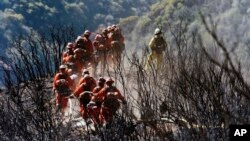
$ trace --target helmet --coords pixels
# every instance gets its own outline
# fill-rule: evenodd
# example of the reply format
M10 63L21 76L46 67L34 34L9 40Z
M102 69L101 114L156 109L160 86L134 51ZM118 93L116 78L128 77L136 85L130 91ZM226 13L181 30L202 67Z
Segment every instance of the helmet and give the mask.
M60 65L59 69L66 69L67 68L66 65Z
M75 45L71 42L69 42L66 47L69 49L72 49L74 46Z
M96 41L100 41L102 38L103 37L99 34L97 34L94 39Z
M85 74L90 74L89 71L90 70L84 69L83 68L82 75L85 76Z
M82 41L82 36L78 36L75 41L76 43L80 41L81 39Z
M161 34L161 30L158 28L156 28L154 32L155 35Z
M98 80L98 86L99 86L103 87L106 81L103 77L100 77Z
M98 82L106 83L105 82L107 81L102 77L101 76L98 80Z
M118 26L114 24L110 27L112 27L112 29L114 29Z
M104 34L108 33L108 29L103 29L102 32Z
M106 82L107 85L112 85L114 82L115 81L111 78L109 78Z
M88 30L85 30L84 35L86 35L90 36L91 34L92 33Z
M108 26L107 29L109 32L111 31L112 27L110 26Z

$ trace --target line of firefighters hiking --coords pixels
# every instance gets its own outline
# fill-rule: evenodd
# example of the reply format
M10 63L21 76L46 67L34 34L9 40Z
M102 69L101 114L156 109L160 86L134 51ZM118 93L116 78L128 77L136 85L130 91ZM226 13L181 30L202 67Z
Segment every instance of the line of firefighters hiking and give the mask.
M122 52L125 48L124 37L121 32L121 30L117 25L113 25L111 26L107 26L109 27L103 29L101 33L96 34L93 43L90 39L91 33L89 30L85 30L84 34L82 36L78 36L74 43L70 42L66 45L67 50L63 53L62 58L62 63L67 65L73 72L77 74L81 73L82 68L86 67L90 64L94 70L100 61L104 64L114 64L119 61L120 61Z
M95 64L91 67L95 67L99 61L106 61L106 59L112 61L115 59L120 57L125 46L124 43L124 38L122 34L120 29L115 25L106 28L102 30L102 33L96 35L93 43L89 38L92 32L86 30L83 35L78 37L74 43L68 43L66 47L67 51L64 52L62 56L62 64L59 68L59 72L55 75L53 83L53 89L56 94L56 102L57 108L63 112L68 106L68 99L74 97L78 98L80 105L80 113L82 117L86 120L90 118L97 124L102 124L111 120L114 114L118 109L121 102L126 105L126 101L118 89L113 85L114 81L112 78L108 78L107 80L102 77L99 78L97 82L90 74L89 70L87 69L89 64ZM96 60L96 55L99 57Z

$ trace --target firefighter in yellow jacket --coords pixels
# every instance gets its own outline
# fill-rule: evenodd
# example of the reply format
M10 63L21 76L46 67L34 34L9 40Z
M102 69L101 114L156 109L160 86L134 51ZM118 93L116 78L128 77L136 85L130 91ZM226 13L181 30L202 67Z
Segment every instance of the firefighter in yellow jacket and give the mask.
M157 69L158 71L161 67L163 60L163 53L167 48L168 47L167 43L163 37L162 34L161 30L158 28L156 28L154 34L154 38L153 36L149 43L149 47L151 50L151 52L146 63L145 69L148 70L149 67L153 65L154 64L152 64L155 59L157 64Z

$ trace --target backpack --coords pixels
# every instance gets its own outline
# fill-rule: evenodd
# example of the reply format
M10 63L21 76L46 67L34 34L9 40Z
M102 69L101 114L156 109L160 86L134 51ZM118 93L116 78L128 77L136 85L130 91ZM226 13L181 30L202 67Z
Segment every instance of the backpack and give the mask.
M114 94L109 94L111 95L106 96L103 102L103 106L108 108L110 109L112 113L114 113L119 109L120 105L119 101L118 100ZM111 86L113 87L105 89L105 92L114 92L114 91L116 87Z
M68 87L64 86L57 86L56 90L59 95L64 96L69 96L71 93L70 89ZM66 80L68 76L67 74L65 75L59 74L59 80L63 79Z
M161 54L164 50L164 41L163 37L158 37L160 38L155 38L155 50L157 54Z
M82 87L84 92L87 91L91 91L91 86L86 85L82 84Z
M88 91L85 91L81 93L79 97L79 101L80 103L83 107L87 107L87 104L91 101L91 97L92 93Z
M74 48L77 48L86 49L85 45L85 41L86 42L84 38L80 38L80 39L76 41L76 47Z

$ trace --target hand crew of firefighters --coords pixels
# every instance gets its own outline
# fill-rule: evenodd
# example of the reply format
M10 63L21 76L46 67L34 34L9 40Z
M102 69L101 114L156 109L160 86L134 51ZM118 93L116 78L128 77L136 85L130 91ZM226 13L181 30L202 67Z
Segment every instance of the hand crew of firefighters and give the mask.
M68 99L74 97L78 98L80 105L80 112L83 118L85 119L92 118L96 124L102 124L112 119L112 118L116 111L119 107L119 101L126 105L125 99L117 88L113 86L114 80L110 77L106 82L106 79L102 77L99 78L97 83L88 70L89 64L94 64L97 58L98 62L106 60L114 60L114 57L121 57L122 52L124 49L124 37L121 32L121 31L117 25L112 25L102 30L102 32L95 35L93 43L90 39L91 33L89 30L87 30L73 42L69 42L66 46L66 51L62 55L62 64L59 68L59 73L55 74L53 85L53 89L56 94L56 102L57 108L61 110L64 113L68 105ZM117 104L110 104L112 102Z
M89 30L86 30L82 36L78 36L75 42L69 42L66 47L67 50L62 54L62 64L59 68L59 73L55 74L53 85L53 89L56 94L56 104L62 111L67 108L68 98L73 97L78 98L80 105L80 112L82 117L86 120L90 118L97 124L103 124L111 120L113 116L116 112L120 106L120 102L124 104L127 103L124 97L121 93L119 89L113 85L115 81L111 78L105 79L104 77L100 77L97 82L87 69L87 64L96 62L96 53L98 57L98 62L106 60L111 60L115 58L119 61L122 53L125 47L124 41L124 37L121 32L121 29L116 25L112 25L104 29L94 37L93 43L90 39L91 33ZM163 52L167 49L167 44L163 37L160 28L155 28L154 36L149 43L149 48L152 50L148 58L145 69L148 69L149 66L155 59L157 63L157 69L160 69L163 61Z

